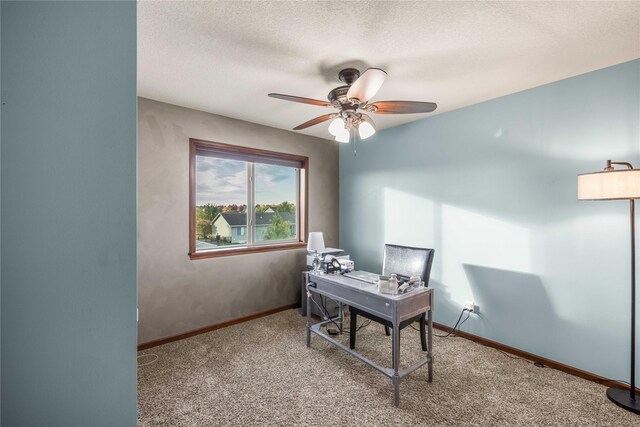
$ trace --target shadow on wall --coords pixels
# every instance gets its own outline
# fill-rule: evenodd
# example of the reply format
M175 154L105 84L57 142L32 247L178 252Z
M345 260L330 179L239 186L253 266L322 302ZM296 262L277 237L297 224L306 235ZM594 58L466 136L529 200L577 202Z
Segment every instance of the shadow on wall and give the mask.
M441 282L432 278L429 281L429 287L434 288L434 321L449 326L453 327L457 317L462 308L458 303L454 301L448 287ZM451 317L456 313L458 313L455 318Z
M553 335L553 329L558 323L558 319L546 290L538 275L468 264L464 264L463 268L466 274L475 302L480 308L479 314L483 320L477 324L477 333L501 338L500 342L525 350L529 349L532 353L545 346Z
M571 366L591 372L595 372L616 380L628 381L627 352L619 347L619 342L628 339L628 331L618 327L617 322L589 324L581 321L567 320L554 306L540 277L534 274L498 269L464 263L463 267L468 279L475 303L480 307L479 318L483 321L474 323L474 334L541 356L560 361L572 359ZM591 347L594 351L576 353L575 348ZM599 301L593 301L590 307L593 314L598 310ZM595 349L611 349L604 355ZM597 367L607 364L606 369ZM442 297L436 301L442 304Z

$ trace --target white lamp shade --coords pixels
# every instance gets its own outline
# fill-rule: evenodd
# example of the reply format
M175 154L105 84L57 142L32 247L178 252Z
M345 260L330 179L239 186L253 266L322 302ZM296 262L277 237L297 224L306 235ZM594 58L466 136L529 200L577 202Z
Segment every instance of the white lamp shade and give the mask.
M337 135L335 136L335 140L342 143L349 143L350 139L350 132L346 129L343 128L341 132Z
M631 169L627 170L618 170L589 173L578 175L578 200L609 200L632 199L640 198L640 169Z
M385 71L375 68L369 68L352 84L347 93L347 98L352 99L357 99L361 102L366 102L376 94L384 82L387 75Z
M325 247L323 236L323 232L310 232L308 238L308 242L307 249L309 252L313 252L317 251L319 252L324 251Z
M338 117L333 120L330 124L328 130L333 136L338 136L341 132L345 130L345 124L342 118Z

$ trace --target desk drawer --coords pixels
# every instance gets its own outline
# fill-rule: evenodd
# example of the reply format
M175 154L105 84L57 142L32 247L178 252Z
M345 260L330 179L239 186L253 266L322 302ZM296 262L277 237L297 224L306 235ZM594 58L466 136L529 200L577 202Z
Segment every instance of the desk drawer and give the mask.
M417 292L409 298L400 299L397 306L398 314L398 320L401 321L414 317L425 312L426 311L431 309L433 302L433 289L426 290L428 291Z
M385 300L375 296L376 295L365 295L359 295L359 298L348 305L350 305L390 321L393 319L393 302L390 300Z

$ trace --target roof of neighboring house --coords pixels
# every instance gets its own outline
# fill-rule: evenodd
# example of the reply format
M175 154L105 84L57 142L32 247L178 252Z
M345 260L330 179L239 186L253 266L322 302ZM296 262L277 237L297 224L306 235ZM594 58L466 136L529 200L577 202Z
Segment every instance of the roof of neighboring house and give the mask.
M223 212L217 215L212 222L215 222L220 216L231 226L239 226L247 224L246 217L246 213L234 212Z
M256 212L256 225L267 224L272 224L273 218L276 214L276 212ZM291 223L295 222L295 215L291 213L285 212L281 212L283 213L278 213L285 221L289 221Z
M247 217L246 213L234 212L223 212L217 215L212 222L213 224L220 216L231 226L247 226ZM276 213L272 212L256 212L256 225L264 225L271 224ZM294 223L296 218L294 214L286 212L278 213L285 221L287 221Z

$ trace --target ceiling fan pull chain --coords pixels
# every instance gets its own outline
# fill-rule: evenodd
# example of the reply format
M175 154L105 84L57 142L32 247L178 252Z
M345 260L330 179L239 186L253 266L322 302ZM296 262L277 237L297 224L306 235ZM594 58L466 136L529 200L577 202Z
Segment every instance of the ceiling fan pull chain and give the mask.
M356 139L355 129L352 127L349 132L353 134L353 141L354 153L354 157L357 157L357 152L356 145L357 137Z

